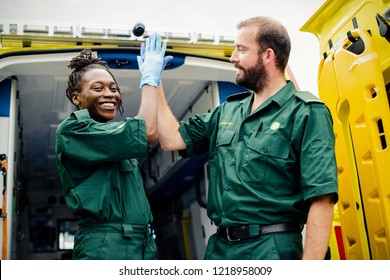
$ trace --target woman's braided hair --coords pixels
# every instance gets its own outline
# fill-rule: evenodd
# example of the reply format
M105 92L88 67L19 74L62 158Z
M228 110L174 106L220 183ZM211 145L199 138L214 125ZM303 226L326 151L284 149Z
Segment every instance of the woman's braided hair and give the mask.
M120 89L118 84L115 78L111 72L105 61L103 61L99 58L94 55L91 49L87 48L82 50L79 55L73 58L68 65L68 68L73 69L68 79L68 85L66 89L66 95L68 99L72 102L72 93L81 91L81 83L83 75L87 72L92 69L103 69L107 71L112 77L117 85L117 89L120 94ZM122 102L121 98L118 108L118 110L122 115L124 111Z

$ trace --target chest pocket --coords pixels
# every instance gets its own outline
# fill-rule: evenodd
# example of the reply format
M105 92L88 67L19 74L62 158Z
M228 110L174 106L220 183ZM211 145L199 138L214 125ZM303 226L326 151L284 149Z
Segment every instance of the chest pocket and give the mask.
M261 186L261 196L266 196L273 197L276 193L277 187L283 185L285 181L284 174L288 164L289 150L290 145L288 141L278 136L264 133L258 133L256 136L255 132L246 143L247 147L244 154L245 159L239 172L242 179L252 186L254 187Z
M226 130L221 130L218 135L217 140L216 146L218 147L221 146L230 145L235 134L235 132L234 130L230 130L224 129Z
M289 142L282 138L277 136L263 133L253 134L247 143L247 147L254 151L263 155L283 159L287 159L289 152Z
M223 129L225 130L220 130L218 133L216 144L216 150L212 153L209 156L209 161L208 163L211 180L215 179L219 173L228 150L229 150L230 146L230 145L235 134L234 130Z

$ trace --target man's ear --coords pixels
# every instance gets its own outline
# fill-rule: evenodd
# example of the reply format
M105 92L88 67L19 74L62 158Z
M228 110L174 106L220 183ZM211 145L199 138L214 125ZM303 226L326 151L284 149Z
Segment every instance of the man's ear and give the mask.
M263 59L266 60L275 60L275 53L273 49L269 48L264 52L264 56Z

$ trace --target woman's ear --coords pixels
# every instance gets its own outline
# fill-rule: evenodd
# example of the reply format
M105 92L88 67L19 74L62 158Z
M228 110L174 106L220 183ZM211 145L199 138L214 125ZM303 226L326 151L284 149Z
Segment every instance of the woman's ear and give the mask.
M72 96L72 101L75 106L77 106L81 103L78 101L78 94L73 93Z

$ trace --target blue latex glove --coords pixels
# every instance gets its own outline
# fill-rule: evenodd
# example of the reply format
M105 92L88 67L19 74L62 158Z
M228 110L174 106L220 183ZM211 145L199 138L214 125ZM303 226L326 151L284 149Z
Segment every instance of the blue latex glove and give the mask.
M140 90L144 84L151 85L157 87L161 82L160 77L162 72L166 65L173 57L164 57L165 52L166 48L166 41L161 46L161 36L157 34L152 34L146 41L146 46L142 43L141 48L140 56L137 56L137 60L139 67L139 69L142 75L140 85Z
M173 56L165 56L163 60L163 66L161 71L160 78L158 82L158 85L162 84L161 83L161 76L162 72L165 68L168 63L173 59Z

